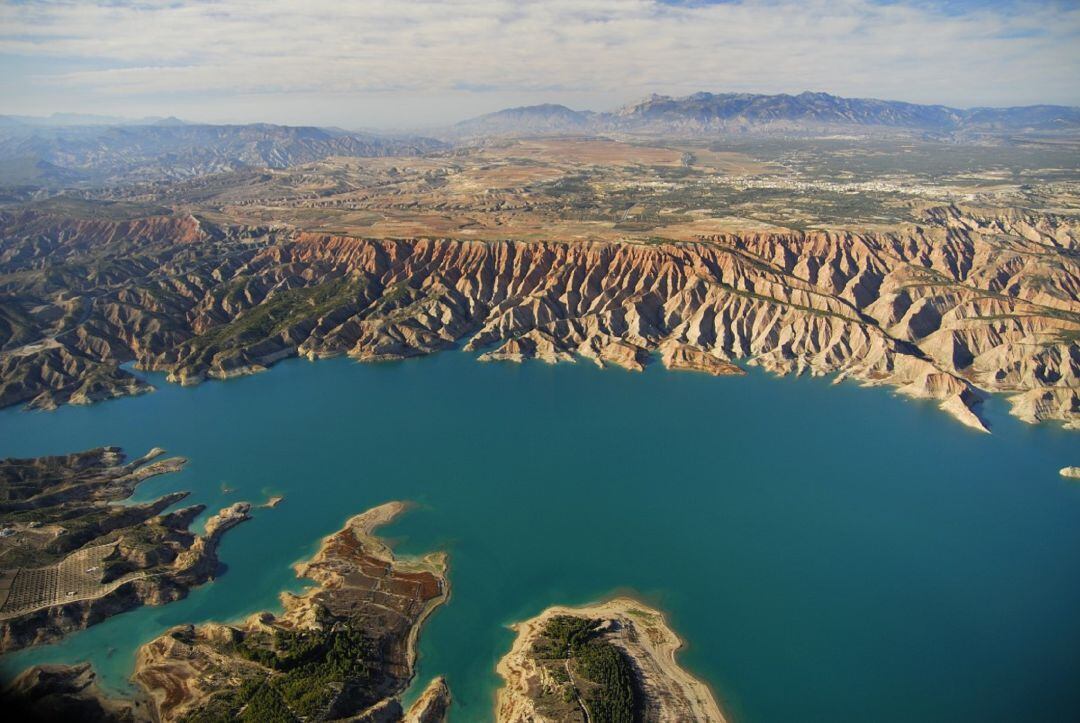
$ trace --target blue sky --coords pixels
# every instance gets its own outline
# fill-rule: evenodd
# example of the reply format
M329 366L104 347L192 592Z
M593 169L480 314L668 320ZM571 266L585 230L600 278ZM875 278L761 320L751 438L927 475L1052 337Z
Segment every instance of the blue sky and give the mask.
M807 90L963 106L1047 103L1080 104L1080 2L997 0L730 0L724 2L660 0L394 0L138 0L130 3L0 1L0 113L43 114L59 111L127 115L170 115L215 122L266 121L364 127L425 127L512 105L557 101L578 108L608 109L655 92L678 95L699 91L799 92Z

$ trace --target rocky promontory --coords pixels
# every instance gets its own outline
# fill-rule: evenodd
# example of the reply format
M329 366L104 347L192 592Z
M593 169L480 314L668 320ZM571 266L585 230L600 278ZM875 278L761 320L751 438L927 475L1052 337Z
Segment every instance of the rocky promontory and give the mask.
M664 366L669 369L695 371L701 372L715 376L736 376L745 374L745 371L729 360L723 359L690 345L670 340L660 345L660 349Z
M404 718L404 723L437 723L446 719L451 701L451 696L449 688L444 678L440 676L432 680L417 700L411 705Z
M579 608L551 607L536 617L513 626L518 635L510 652L499 662L497 669L505 684L497 696L496 719L501 723L531 723L609 720L634 720L670 723L689 721L721 723L725 720L709 688L680 667L674 656L683 643L667 625L661 613L632 599L620 598L603 603Z

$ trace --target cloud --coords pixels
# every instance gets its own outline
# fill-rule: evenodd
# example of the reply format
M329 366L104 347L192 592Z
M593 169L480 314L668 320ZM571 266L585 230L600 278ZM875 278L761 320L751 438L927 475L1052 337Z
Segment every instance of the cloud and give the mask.
M143 0L134 2L0 2L0 56L6 68L5 105L64 108L64 101L159 108L169 100L185 107L205 107L238 96L263 96L270 107L292 97L325 99L400 95L441 97L450 94L550 98L561 93L579 100L631 99L650 92L689 93L697 90L814 91L958 104L1080 103L1080 8L1074 3L997 3L987 7L959 3L792 0L664 3L647 0L440 1L202 0L187 2Z

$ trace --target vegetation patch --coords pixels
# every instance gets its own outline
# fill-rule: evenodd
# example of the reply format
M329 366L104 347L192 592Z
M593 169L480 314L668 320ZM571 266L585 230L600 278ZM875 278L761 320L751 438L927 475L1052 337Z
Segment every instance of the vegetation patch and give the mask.
M600 620L561 615L549 620L542 634L534 643L534 653L556 684L555 688L544 693L540 702L545 711L567 719L571 718L574 710L586 712L588 721L599 723L631 723L642 720L642 696L633 666L627 655L617 646L605 640Z

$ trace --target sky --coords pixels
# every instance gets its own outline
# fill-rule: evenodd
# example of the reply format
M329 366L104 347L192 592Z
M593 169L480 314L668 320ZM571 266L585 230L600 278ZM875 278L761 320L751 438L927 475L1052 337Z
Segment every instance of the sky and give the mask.
M609 110L652 94L686 95L697 91L778 93L808 90L965 107L1048 103L1080 105L1080 0L517 0L116 0L109 2L57 2L0 0L0 114L92 113L133 117L174 116L201 122L269 122L363 128L415 129L436 126L510 106L552 102L578 109Z

